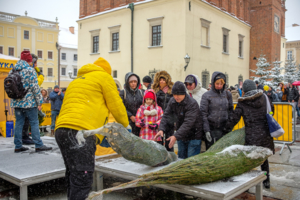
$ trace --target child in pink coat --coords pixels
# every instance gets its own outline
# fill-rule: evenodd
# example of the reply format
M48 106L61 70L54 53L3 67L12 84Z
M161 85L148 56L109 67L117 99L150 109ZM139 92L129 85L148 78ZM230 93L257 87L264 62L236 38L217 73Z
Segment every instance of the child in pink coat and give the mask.
M136 123L135 121L136 126L141 128L139 136L140 138L148 140L154 140L154 136L158 133L158 128L163 115L163 111L162 108L157 105L156 95L152 89L150 89L145 91L145 94L143 99L143 103L138 110L136 116ZM161 138L158 138L157 141L161 141Z

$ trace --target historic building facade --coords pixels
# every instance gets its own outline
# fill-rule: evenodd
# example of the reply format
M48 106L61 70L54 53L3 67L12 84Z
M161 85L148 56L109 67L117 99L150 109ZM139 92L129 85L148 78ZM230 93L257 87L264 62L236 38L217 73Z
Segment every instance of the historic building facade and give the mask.
M37 63L44 75L44 82L41 86L42 88L49 89L54 87L58 80L58 55L56 46L58 39L58 22L55 22L39 19L28 17L26 11L25 16L12 14L10 13L0 12L0 53L6 55L15 57L20 58L21 52L24 50L28 50L32 53L36 54L39 58Z
M158 70L167 70L171 75L173 79L183 81L185 76L192 73L201 77L204 88L209 84L211 75L215 71L220 71L225 73L229 80L229 85L233 85L250 77L250 69L255 69L256 59L263 53L269 61L282 60L282 45L285 41L284 36L285 6L283 0L266 0L262 1L254 0L152 0L81 0L78 24L79 44L78 42L79 67L95 60L100 56L105 58L111 63L113 70L112 75L123 84L125 74L131 70L141 76L152 75ZM183 59L187 53L191 58L185 71L186 61ZM134 3L134 7L128 8L128 3ZM133 46L131 46L131 38L133 34ZM131 28L133 23L133 33Z

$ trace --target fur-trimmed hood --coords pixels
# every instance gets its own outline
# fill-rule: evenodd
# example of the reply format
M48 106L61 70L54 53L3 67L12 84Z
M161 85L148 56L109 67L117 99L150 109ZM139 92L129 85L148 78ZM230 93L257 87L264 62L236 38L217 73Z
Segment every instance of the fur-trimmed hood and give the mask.
M252 90L250 91L246 93L245 93L243 97L239 97L238 100L238 102L242 102L249 105L251 104L252 107L262 107L264 103L264 98L259 98L263 95L263 91L261 90Z
M161 72L157 72L154 77L153 82L152 88L156 94L160 89L159 84L159 82L160 78L164 78L166 81L167 86L169 87L168 92L168 94L172 94L172 88L174 84L171 79L171 77L169 73L165 71L159 71Z

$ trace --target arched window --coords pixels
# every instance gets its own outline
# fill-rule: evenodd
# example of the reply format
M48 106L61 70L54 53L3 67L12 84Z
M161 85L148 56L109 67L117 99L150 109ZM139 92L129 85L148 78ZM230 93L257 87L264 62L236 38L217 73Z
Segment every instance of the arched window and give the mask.
M204 88L208 88L210 75L209 74L209 70L208 72L206 68L203 72L202 70L202 87Z
M240 74L238 77L238 83L239 85L241 81L243 84L243 76Z

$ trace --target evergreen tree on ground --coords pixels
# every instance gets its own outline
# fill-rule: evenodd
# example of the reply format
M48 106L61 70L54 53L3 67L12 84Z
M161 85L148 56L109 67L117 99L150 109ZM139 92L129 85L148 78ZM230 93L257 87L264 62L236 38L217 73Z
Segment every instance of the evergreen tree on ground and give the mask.
M297 66L298 70L296 74L297 81L300 81L300 64Z
M297 80L297 70L296 61L295 63L294 59L289 59L291 60L287 60L285 63L284 70L285 68L284 80L285 82L292 83Z
M266 81L272 77L270 77L271 71L270 66L271 66L269 62L267 62L267 60L264 55L262 55L258 58L258 62L256 64L257 68L256 70L252 70L250 69L251 72L254 72L256 76L252 76L251 79L252 77L254 81L258 81L260 85L271 85L271 83L272 82Z
M275 61L274 63L273 61L273 66L274 66L271 70L270 78L272 79L271 81L273 89L274 88L276 88L280 82L283 82L284 77L285 76L281 74L281 72L284 68L285 67L281 67L281 63L283 62L279 61Z

